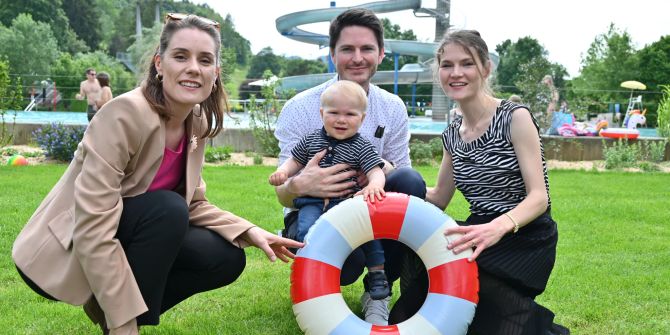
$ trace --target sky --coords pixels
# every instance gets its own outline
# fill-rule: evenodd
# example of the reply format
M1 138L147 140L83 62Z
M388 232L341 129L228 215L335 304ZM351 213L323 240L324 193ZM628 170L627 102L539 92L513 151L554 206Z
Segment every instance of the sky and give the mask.
M578 76L582 57L596 37L607 32L610 23L614 23L618 29L627 31L631 37L635 48L639 49L658 40L665 35L670 35L670 24L667 17L670 12L670 0L566 0L560 1L538 0L451 0L451 25L456 28L477 29L492 52L496 45L508 39L514 42L521 37L529 36L539 41L548 52L549 60L563 65L568 71L570 77ZM194 0L195 3L206 3L222 16L231 15L237 31L250 42L253 54L268 46L277 54L313 59L328 53L328 49L321 49L316 45L299 42L284 37L277 32L275 21L280 16L298 11L330 7L330 0ZM435 21L430 18L415 18L411 9L397 12L377 14L382 18L386 17L403 30L412 29L420 41L434 41ZM328 34L328 23L318 23L299 27L312 32ZM337 7L360 5L374 1L336 0ZM436 0L422 0L422 7L435 8Z

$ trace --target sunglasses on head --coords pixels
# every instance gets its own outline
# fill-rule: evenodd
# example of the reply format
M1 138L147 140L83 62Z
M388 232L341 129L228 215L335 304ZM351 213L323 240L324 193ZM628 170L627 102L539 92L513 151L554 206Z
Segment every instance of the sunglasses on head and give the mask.
M220 29L220 24L217 22L213 20L195 15L190 14L176 13L168 13L165 18L165 23L169 22L170 21L179 21L185 19L189 16L194 16L201 20L207 24L211 25L217 29L217 30Z

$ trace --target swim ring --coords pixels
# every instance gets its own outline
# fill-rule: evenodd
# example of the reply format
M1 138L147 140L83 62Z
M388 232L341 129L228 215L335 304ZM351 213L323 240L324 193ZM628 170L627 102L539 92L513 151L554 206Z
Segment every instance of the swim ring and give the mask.
M468 262L467 257L471 255L470 249L457 255L446 248L449 239L457 238L456 234L446 237L442 234L446 228L457 225L455 221L431 204L415 197L397 193L387 193L384 200L369 204L360 196L344 201L321 216L307 234L305 247L299 250L292 266L291 281L291 297L295 316L302 331L309 335L407 334L440 335L466 334L475 312L479 287L477 266L475 262ZM428 270L429 280L429 291L425 302L418 312L409 319L396 325L380 326L367 323L352 313L343 299L340 288L340 272L345 260L352 251L365 242L381 238L397 240L407 245L418 254Z
M639 132L637 129L619 128L605 128L600 130L599 135L603 137L618 139L637 139L639 136Z

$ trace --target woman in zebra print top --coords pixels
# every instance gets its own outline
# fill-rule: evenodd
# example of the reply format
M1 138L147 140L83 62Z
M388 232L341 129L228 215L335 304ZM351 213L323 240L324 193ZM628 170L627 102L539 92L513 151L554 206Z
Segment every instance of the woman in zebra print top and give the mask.
M477 31L461 30L446 34L436 53L437 75L445 95L458 102L462 116L453 121L443 133L444 154L435 187L427 190L426 200L442 209L446 208L457 188L469 202L471 215L458 227L446 229L445 234L449 240L448 248L457 253L473 248L469 261L477 260L480 280L479 302L468 334L567 334L569 329L553 323L554 313L534 302L535 297L544 291L554 263L558 236L555 222L551 219L548 178L538 126L527 108L509 101L497 99L493 96L486 82L492 68L486 44ZM410 315L420 306L427 291L427 277L419 265L411 285L406 285L392 314L399 313Z

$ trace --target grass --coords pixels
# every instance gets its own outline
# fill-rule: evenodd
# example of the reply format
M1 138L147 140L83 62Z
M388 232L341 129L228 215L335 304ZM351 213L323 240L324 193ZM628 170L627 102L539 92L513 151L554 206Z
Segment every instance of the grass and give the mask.
M668 242L670 238L669 217L670 174L575 171L550 171L551 192L554 216L559 225L558 258L546 292L537 300L557 314L556 321L571 328L573 334L667 334L670 330L670 250ZM282 263L272 264L255 248L246 249L248 258L247 268L239 280L227 287L192 297L163 315L160 327L143 327L142 334L300 334L292 312L289 293L290 266ZM97 331L79 307L50 302L33 293L20 279L11 260L11 247L15 237L34 210L65 169L66 165L44 165L18 168L0 166L0 195L0 284L0 334L91 334ZM246 167L205 167L204 174L209 187L208 198L215 204L252 221L270 231L282 228L281 210L266 179L274 168L262 166ZM344 297L354 312L361 308L357 300L363 287L360 282L342 289ZM447 212L451 217L462 219L467 215L467 203L458 194ZM435 182L436 168L419 168L429 185Z

